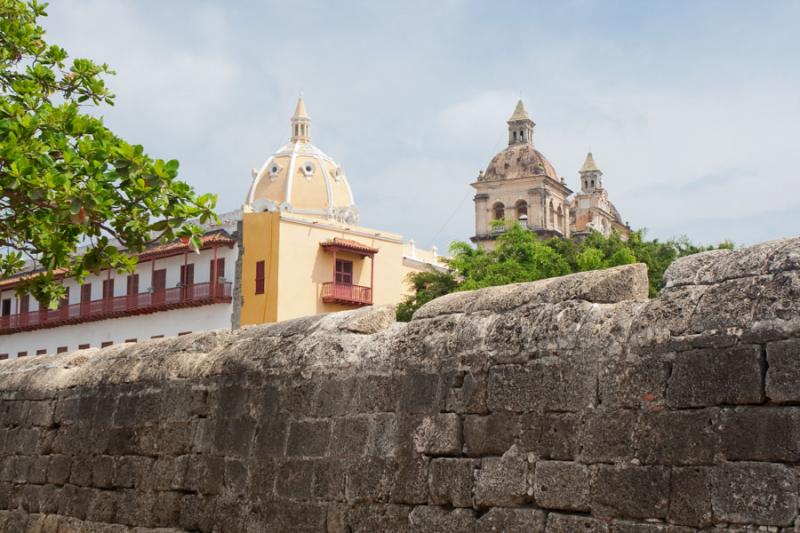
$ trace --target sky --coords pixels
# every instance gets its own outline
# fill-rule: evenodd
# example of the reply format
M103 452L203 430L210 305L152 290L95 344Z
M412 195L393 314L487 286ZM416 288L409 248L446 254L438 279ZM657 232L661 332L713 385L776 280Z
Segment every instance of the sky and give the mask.
M473 190L469 185L507 143L506 122L520 95L536 125L533 142L574 190L579 190L578 171L588 151L592 150L612 202L634 229L646 228L648 237L663 239L683 235L709 245L727 239L741 245L800 234L800 174L797 169L800 117L800 1L564 1L558 2L461 0L382 2L143 0L53 0L44 23L49 41L65 47L70 55L108 63L118 74L107 81L117 97L116 106L100 110L108 126L131 143L143 144L150 156L181 161L181 177L199 192L217 193L219 213L240 208L251 181L251 171L289 140L289 118L302 91L312 120L312 141L344 167L361 213L361 225L401 233L424 247L435 245L444 251L452 240L467 240L474 232Z

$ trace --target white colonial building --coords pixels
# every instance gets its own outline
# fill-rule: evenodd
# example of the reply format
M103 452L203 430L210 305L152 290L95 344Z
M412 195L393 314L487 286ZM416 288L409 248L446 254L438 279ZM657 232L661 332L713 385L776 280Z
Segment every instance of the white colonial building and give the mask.
M102 347L120 343L185 334L196 331L231 327L232 310L232 275L238 253L236 240L223 228L205 234L200 253L192 252L187 245L179 241L150 248L139 255L135 272L122 274L109 270L87 277L81 285L73 279L63 279L68 294L55 310L44 307L28 295L17 296L15 288L24 278L18 277L0 281L0 359L63 352L92 347Z

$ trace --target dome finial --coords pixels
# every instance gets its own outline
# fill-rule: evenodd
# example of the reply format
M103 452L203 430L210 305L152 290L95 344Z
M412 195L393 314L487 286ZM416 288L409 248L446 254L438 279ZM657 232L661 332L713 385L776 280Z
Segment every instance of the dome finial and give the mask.
M292 131L291 142L310 142L310 124L311 120L307 112L303 97L301 91L297 104L295 112L291 119Z

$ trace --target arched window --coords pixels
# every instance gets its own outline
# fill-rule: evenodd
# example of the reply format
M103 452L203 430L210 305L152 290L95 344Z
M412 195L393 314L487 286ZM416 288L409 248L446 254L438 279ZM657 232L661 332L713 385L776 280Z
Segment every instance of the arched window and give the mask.
M549 213L550 217L549 218L551 226L555 226L555 210L552 202L551 200L549 207Z
M515 206L516 214L516 218L521 221L523 218L527 219L528 213L528 206L525 200L518 200Z
M561 205L560 204L557 210L558 229L563 232L565 231L564 216L564 212Z
M525 139L524 131L520 131L520 140L522 141L526 140Z
M515 143L517 140L517 132L513 132L513 139Z
M591 183L592 188L596 187L595 186L595 180L592 180Z
M505 217L505 210L504 206L505 205L500 202L496 202L493 207L494 217L495 220L503 220Z

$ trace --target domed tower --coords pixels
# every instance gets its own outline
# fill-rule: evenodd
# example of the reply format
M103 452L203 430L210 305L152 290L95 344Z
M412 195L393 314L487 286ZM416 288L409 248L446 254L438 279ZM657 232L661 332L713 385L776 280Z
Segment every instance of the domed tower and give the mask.
M623 221L619 212L609 199L607 191L603 186L602 179L603 173L598 167L591 152L589 152L579 172L581 184L581 190L573 199L570 222L572 235L578 239L588 236L593 231L597 231L606 236L616 233L625 241L629 237L630 229Z
M259 170L253 170L253 178L244 207L244 212L261 211L284 211L315 218L327 219L348 224L357 224L359 214L349 183L340 165L311 143L311 121L302 97L298 99L295 112L291 119L291 131L290 142L271 155Z
M492 248L495 240L510 223L516 222L545 238L553 236L569 237L569 204L567 198L572 192L558 176L554 168L541 152L534 148L533 138L535 123L529 116L522 101L519 100L508 122L508 146L492 159L485 171L481 171L476 182L471 184L476 191L474 199L476 231L472 241L485 248Z

